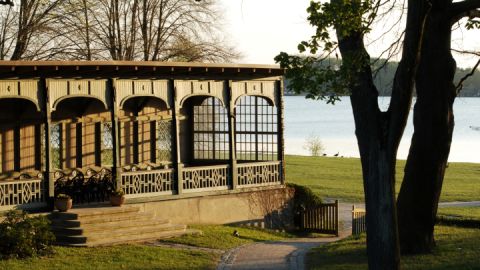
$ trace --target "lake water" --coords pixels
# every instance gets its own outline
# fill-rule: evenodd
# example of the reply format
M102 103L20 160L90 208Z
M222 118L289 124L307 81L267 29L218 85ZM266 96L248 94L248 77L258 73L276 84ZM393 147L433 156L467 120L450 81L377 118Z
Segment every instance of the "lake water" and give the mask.
M285 108L285 154L304 155L309 155L309 151L304 146L307 139L312 136L320 138L325 149L325 152L329 157L339 152L339 156L350 157L359 157L358 147L354 131L354 121L349 97L343 97L341 101L333 105L320 101L315 101L299 96L287 96L284 98ZM456 98L454 106L455 120L455 126L449 160L453 162L471 162L480 163L480 98ZM411 110L408 124L399 148L397 158L406 160L413 130L412 118L413 110ZM390 101L390 97L380 97L379 102L381 109L386 109Z

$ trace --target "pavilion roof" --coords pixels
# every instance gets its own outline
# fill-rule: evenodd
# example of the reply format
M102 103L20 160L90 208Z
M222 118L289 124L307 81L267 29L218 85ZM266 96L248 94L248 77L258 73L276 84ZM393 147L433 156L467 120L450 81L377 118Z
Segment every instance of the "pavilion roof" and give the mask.
M161 76L168 77L186 76L211 78L214 77L223 77L234 78L238 77L259 78L279 76L283 76L285 71L277 65L235 64L211 63L185 62L134 61L0 61L0 78L23 77L107 77L122 77L126 76L137 77L157 77Z

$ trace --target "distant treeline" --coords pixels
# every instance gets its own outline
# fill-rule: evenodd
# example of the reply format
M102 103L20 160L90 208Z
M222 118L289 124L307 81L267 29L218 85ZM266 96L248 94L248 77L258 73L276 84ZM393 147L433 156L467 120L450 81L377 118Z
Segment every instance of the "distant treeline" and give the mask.
M388 62L381 67L375 74L374 82L381 96L390 96L391 94L393 79L399 62ZM459 96L468 97L480 97L480 71L478 68L477 71L464 82L462 90L460 92ZM471 72L471 68L468 69L458 68L455 75L455 85L466 75ZM329 59L328 62L331 65L340 65L340 61L336 59ZM294 95L294 93L288 89L288 79L286 85L286 95ZM377 61L377 67L380 67L385 61Z

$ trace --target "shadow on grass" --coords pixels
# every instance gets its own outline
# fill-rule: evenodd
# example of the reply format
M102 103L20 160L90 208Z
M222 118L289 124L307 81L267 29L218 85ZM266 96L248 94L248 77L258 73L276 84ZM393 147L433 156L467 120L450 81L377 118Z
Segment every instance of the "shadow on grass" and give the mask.
M401 261L401 268L411 270L436 270L459 269L480 269L480 248L478 244L480 241L480 230L476 229L445 226L436 226L435 231L435 236L437 240L437 247L429 254L402 256ZM309 254L307 258L308 269L326 269L333 270L356 269L367 269L367 263L365 235L356 239L352 237L328 245L313 249Z

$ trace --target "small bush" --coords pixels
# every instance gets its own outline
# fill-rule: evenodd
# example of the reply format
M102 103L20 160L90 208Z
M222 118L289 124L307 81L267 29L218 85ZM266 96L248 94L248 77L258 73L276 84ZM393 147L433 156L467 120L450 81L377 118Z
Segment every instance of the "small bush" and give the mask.
M14 210L7 212L5 220L0 225L0 259L21 258L46 255L50 254L52 251L51 245L55 238L50 228L50 222L45 216L29 217L26 212Z
M295 211L301 211L306 209L309 208L315 207L319 205L323 202L321 198L315 194L313 192L309 187L299 185L291 183L287 183L288 187L294 190L294 207Z
M311 156L320 156L324 151L324 147L322 142L320 138L316 136L312 135L306 139L306 141L303 148L309 151Z

